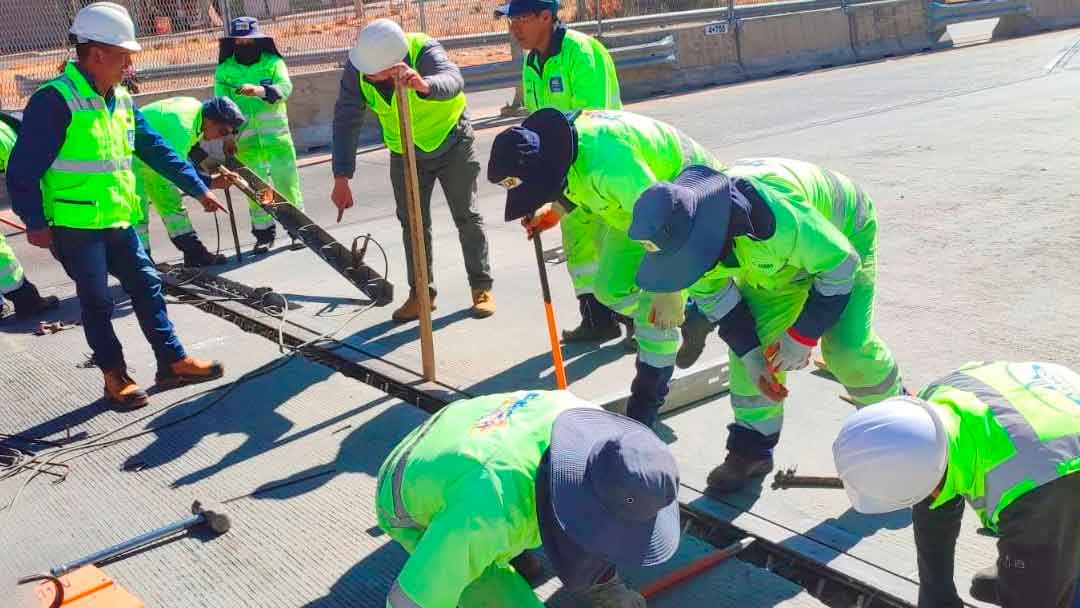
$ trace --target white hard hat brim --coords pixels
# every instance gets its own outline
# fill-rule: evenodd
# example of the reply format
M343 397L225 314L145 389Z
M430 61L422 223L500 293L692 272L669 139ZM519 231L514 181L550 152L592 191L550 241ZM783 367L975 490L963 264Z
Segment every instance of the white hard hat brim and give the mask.
M140 44L137 41L133 40L132 41L128 41L115 45L130 51L135 52L139 52L143 50Z

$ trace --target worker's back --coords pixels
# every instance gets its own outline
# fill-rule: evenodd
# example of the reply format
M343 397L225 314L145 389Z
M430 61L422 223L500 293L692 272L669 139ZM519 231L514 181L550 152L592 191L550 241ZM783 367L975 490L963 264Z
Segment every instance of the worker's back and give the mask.
M154 102L141 108L141 112L151 128L158 132L181 157L186 157L191 148L201 139L201 121L202 103L193 97L173 97Z

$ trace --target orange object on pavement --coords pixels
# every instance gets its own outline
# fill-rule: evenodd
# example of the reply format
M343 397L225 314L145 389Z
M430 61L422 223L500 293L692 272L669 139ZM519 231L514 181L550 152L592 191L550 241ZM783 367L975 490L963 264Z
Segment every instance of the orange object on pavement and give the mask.
M61 601L57 603L57 585L51 581L45 581L34 590L42 608L60 607L69 608L144 608L144 603L125 589L119 586L100 569L91 565L87 565L59 578L63 591Z
M641 589L641 595L647 599L651 598L663 591L678 585L698 575L740 552L753 543L754 539L747 537L728 546L706 555L684 567L668 574Z

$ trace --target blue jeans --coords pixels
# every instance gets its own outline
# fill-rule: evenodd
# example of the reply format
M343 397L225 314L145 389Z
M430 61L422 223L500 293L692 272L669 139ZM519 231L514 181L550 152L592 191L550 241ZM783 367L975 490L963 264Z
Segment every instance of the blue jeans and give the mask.
M75 283L82 310L82 322L87 341L98 365L105 371L126 367L121 345L112 326L114 304L107 284L109 273L117 278L129 297L143 333L153 349L160 370L187 356L167 315L162 279L144 249L134 228L89 230L56 227L52 229L54 254Z

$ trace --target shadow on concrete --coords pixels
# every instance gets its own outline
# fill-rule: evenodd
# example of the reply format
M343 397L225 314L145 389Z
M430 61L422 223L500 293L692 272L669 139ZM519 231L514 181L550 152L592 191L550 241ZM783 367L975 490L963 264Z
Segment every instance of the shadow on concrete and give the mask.
M105 399L98 400L67 412L59 416L16 433L11 433L12 437L0 439L0 446L7 446L18 447L25 450L44 449L46 445L27 440L38 439L46 439L58 442L64 442L87 438L86 430L67 436L71 430L88 422L101 414L111 411Z
M369 327L350 336L344 340L353 346L361 348L370 355L380 357L392 352L405 345L419 342L419 327L417 323L404 324L389 320ZM463 309L432 319L433 331L438 331L453 324L472 317L468 309ZM404 330L388 335L392 330L405 327Z
M555 386L555 382L551 352L544 351L466 388L465 393L477 395L532 389L552 390ZM604 366L614 362L629 354L618 340L598 348L593 348L587 345L564 347L564 364L568 383L579 381Z
M344 573L331 587L325 596L305 604L302 608L380 608L384 606L391 587L408 558L408 554L400 545L389 538L385 537L386 542L370 553Z

